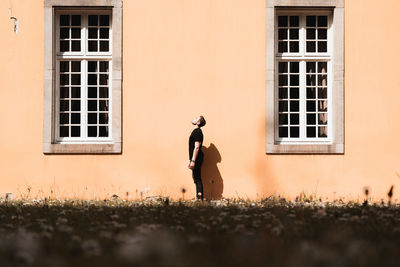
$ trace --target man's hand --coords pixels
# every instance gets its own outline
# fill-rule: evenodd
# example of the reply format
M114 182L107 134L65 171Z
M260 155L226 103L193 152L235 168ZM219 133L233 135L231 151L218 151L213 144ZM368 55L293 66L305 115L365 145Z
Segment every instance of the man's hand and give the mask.
M188 168L192 170L193 170L195 166L195 162L194 161L190 161Z

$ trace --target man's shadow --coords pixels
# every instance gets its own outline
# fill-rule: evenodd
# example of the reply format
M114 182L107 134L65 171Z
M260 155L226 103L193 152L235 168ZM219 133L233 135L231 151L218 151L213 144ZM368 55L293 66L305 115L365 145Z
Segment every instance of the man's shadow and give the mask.
M223 180L220 172L217 165L219 163L222 161L221 155L215 145L212 143L207 147L203 146L202 150L204 154L204 160L202 166L202 177L204 192L204 197L209 200L216 199L221 199L223 191Z

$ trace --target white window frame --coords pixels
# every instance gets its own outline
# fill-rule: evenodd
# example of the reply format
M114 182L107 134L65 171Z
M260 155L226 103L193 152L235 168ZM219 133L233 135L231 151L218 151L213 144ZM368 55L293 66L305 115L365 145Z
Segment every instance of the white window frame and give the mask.
M344 153L344 0L266 0L266 153L271 154L340 154ZM304 48L305 40L301 40L306 34L299 34L300 42L299 53L295 53L292 58L291 53L286 53L280 54L276 53L278 44L277 31L277 16L285 14L308 15L321 14L323 13L330 14L330 19L328 19L328 53L307 53L307 58L314 59L328 60L328 138L307 138L303 139L295 138L286 138L282 139L278 138L277 105L277 81L278 76L277 65L278 59L291 60L298 60ZM300 93L305 87L305 76L300 75ZM305 117L300 119L300 124L305 123ZM306 29L300 25L300 32ZM303 95L303 104L305 104L305 100ZM305 112L301 113L305 116Z
M279 72L275 71L275 138L275 143L280 144L305 144L309 143L318 144L328 144L332 142L332 128L331 124L332 114L332 92L331 88L332 66L332 45L333 41L332 30L332 20L331 11L325 10L312 9L310 10L305 9L301 10L277 10L275 18L275 23L276 27L275 32L275 40L278 40L277 34L278 16L299 16L299 53L278 53L278 41L275 42L275 70L277 70L279 61L289 61L299 62L299 79L300 77L299 89L300 99L299 97L300 107L300 138L279 138L279 123L277 118L278 114L278 80ZM328 79L327 84L328 96L327 101L328 99L328 138L306 138L306 95L306 74L305 63L308 61L320 61L327 62L327 75ZM328 45L326 53L306 53L305 28L305 17L308 15L324 15L328 16L328 28L327 35Z
M80 11L65 9L58 9L56 12L56 80L56 91L55 95L56 99L55 104L55 138L56 142L65 144L94 142L92 143L112 142L112 96L111 92L112 84L112 61L112 51L111 49L107 52L91 52L87 50L88 37L88 15L98 15L106 14L110 16L110 22L112 22L112 18L110 10L100 9L92 9ZM100 61L109 61L109 108L108 112L109 116L109 121L108 125L109 129L109 137L87 137L87 105L84 103L88 101L87 94L87 64L89 60ZM59 94L60 90L59 75L59 62L73 60L81 60L81 124L78 125L81 127L80 137L59 137L59 131L60 126L59 121ZM81 15L81 52L59 52L59 43L60 45L59 34L60 27L59 24L59 17L61 14L76 15ZM109 47L112 48L112 23L110 24L109 41Z
M45 12L45 40L44 99L44 134L43 151L45 154L60 153L83 153L87 154L96 153L122 153L121 136L121 119L122 61L122 0L44 0ZM86 112L82 108L85 106L82 102L87 100L83 94L86 94L87 64L88 60L107 60L109 64L109 137L80 137L58 138L59 124L59 61L63 59L68 60L78 59L82 60L81 67L81 110L81 134L87 130L82 128L87 128L86 119ZM88 52L84 55L80 52L58 52L59 40L59 24L58 17L59 13L70 14L82 14L81 33L81 51L86 51L87 42L85 24L85 15L107 13L110 15L109 52Z

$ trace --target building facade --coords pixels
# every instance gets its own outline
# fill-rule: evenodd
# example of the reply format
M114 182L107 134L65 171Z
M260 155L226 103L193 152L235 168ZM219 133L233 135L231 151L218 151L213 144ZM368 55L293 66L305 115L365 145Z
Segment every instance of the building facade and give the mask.
M400 163L397 154L400 143L397 139L400 89L396 82L400 23L395 13L400 4L394 0L386 0L379 4L369 0L233 0L149 0L7 0L0 3L3 62L0 66L0 110L3 115L1 137L0 194L12 193L19 197L46 197L102 199L116 194L127 199L156 195L191 198L194 194L194 185L188 167L188 138L192 128L190 121L194 116L203 115L208 122L205 127L203 181L206 198L239 197L257 199L276 194L291 199L300 195L328 199L343 198L351 201L363 198L363 188L368 187L374 200L384 199L390 186L400 186Z

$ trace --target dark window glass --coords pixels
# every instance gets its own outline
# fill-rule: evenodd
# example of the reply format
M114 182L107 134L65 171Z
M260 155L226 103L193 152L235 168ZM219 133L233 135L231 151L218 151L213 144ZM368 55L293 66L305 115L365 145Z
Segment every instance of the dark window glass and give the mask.
M80 126L71 126L71 137L80 137Z
M69 23L69 17L71 16L67 15L60 15L60 26L67 26L71 25Z
M80 124L80 113L71 113L71 124Z

